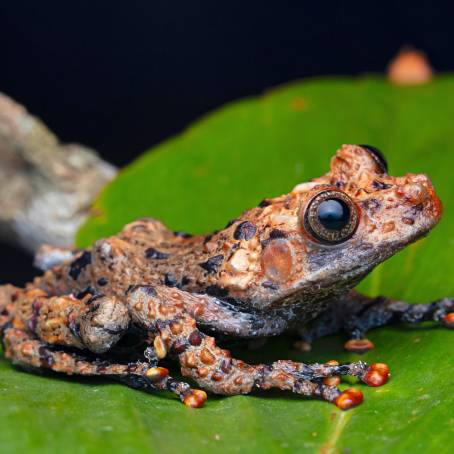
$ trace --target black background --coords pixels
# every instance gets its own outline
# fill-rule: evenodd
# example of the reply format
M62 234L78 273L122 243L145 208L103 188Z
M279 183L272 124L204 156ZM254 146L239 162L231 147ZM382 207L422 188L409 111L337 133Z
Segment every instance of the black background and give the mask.
M383 71L391 57L404 45L411 45L425 51L436 69L442 71L454 70L452 7L440 2L355 2L297 1L245 1L240 2L200 1L98 1L91 2L7 1L0 2L0 90L16 99L41 118L63 141L75 141L94 147L106 159L120 166L127 163L150 146L178 132L196 118L230 100L259 93L269 87L298 78L332 74L354 74ZM7 246L1 246L0 283L10 282L21 283L33 275L29 257Z

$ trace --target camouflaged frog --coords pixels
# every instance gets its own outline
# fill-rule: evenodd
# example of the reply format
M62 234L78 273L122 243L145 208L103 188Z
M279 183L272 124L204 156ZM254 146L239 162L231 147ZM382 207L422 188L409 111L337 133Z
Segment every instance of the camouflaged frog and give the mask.
M45 369L68 374L111 376L137 388L172 391L188 406L201 407L206 399L206 393L171 377L160 361L167 357L178 362L183 376L188 377L206 391L225 395L246 394L256 389L277 388L334 402L340 409L347 409L362 402L362 393L355 388L339 391L340 376L352 374L370 386L380 386L387 381L390 369L383 363L368 365L364 362L311 364L282 360L269 364L251 365L232 357L229 351L217 346L215 338L265 338L287 332L297 333L306 344L321 336L341 331L351 336L345 348L359 353L374 347L364 336L369 329L392 322L417 322L431 320L452 328L454 324L454 304L451 298L427 304L411 305L401 301L361 296L352 290L374 267L401 249L425 235L441 218L442 206L429 179L424 175L389 176L385 159L378 149L366 145L344 145L332 159L330 173L295 187L289 194L265 200L230 223L224 229L205 236L193 236L169 230L155 219L141 219L128 225L118 235L97 241L92 248L82 251L45 250L37 259L43 268L52 267L22 290L9 285L0 287L0 325L5 355L16 365L37 371Z

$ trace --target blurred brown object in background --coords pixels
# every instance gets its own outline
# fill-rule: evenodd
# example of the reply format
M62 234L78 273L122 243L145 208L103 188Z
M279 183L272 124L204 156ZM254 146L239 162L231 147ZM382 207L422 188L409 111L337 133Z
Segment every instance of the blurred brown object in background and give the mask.
M433 75L433 71L427 58L423 52L410 48L403 48L390 63L387 69L387 76L390 82L400 85L416 85L426 83L430 81Z
M77 144L62 144L54 134L37 118L29 114L26 109L0 92L0 240L17 244L33 253L43 243L61 247L71 246L78 228L87 216L92 202L99 192L116 174L115 167L101 159L93 150Z

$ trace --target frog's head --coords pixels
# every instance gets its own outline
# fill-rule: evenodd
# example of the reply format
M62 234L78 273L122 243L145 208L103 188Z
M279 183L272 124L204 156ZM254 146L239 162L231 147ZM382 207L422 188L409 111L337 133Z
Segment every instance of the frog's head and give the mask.
M344 145L331 160L331 171L325 175L310 182L297 185L291 193L268 201L268 206L245 213L257 224L260 244L260 267L249 287L248 293L257 304L274 306L289 305L301 300L308 302L326 299L349 290L377 265L406 246L428 233L439 222L442 212L442 206L428 177L421 174L408 174L402 177L388 176L386 162L380 151L370 146Z

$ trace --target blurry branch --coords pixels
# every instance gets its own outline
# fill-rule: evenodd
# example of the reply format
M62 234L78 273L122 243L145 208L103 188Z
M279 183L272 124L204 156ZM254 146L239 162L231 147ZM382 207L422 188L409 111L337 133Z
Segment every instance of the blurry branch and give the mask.
M0 239L10 243L16 243L32 253L43 243L63 247L72 245L77 229L88 215L90 206L97 194L116 173L116 168L101 159L93 150L77 144L62 144L52 132L37 118L29 114L25 108L0 92Z

